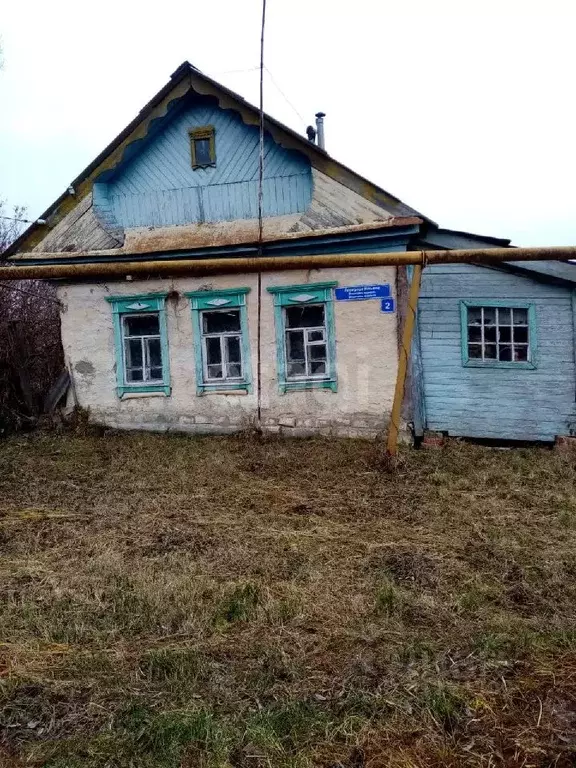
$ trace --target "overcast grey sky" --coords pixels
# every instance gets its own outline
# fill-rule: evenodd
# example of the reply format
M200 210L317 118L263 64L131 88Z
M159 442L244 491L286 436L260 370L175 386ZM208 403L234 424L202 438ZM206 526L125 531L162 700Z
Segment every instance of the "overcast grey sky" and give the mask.
M518 245L576 244L576 114L574 103L576 0L352 0L268 0L266 61L265 110L302 133L318 109L326 112L326 147L332 155L446 227L510 238ZM185 59L256 104L258 97L259 31L261 0L166 0L152 3L115 0L83 3L73 0L3 0L0 27L5 64L0 76L0 196L27 206L32 217L39 215L134 116Z

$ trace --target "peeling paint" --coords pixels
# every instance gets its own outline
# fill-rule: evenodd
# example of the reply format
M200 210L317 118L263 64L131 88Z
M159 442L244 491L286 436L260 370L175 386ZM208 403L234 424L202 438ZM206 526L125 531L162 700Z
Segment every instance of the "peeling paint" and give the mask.
M81 360L76 363L74 367L75 371L81 375L87 376L95 374L95 369L93 365L90 361L85 360Z
M79 404L89 410L94 421L114 427L179 430L197 432L229 432L245 428L257 418L257 393L207 393L197 397L194 351L196 343L190 309L184 302L167 304L168 339L172 390L169 397L119 399L117 395L112 316L106 297L111 285L115 294L130 294L166 289L165 281L152 279L127 283L70 285L66 287L70 310L62 319L62 335L67 354L77 372L75 387ZM386 426L392 402L397 370L397 330L395 316L381 313L379 301L335 302L336 355L338 374L338 392L316 389L280 393L277 378L276 345L273 301L266 289L271 286L301 284L307 281L307 271L271 272L262 275L262 323L261 344L262 418L274 429L287 431L303 429L322 434L361 434L374 437ZM257 278L255 274L228 275L215 276L209 283L213 290L245 287L251 289L247 295L248 332L252 369L257 370L256 341L258 333ZM338 280L342 285L354 283L394 283L395 267L328 269L314 273L313 280ZM173 282L179 293L199 290L207 284L200 278L184 277Z

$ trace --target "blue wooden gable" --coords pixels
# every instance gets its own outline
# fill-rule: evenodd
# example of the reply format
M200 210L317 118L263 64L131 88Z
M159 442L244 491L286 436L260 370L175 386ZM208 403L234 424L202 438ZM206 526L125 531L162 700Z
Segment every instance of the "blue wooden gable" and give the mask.
M158 123L145 139L134 143L125 154L124 161L110 174L103 174L93 188L95 211L111 229L150 226L170 226L196 223L256 218L258 214L258 178L259 132L257 127L245 124L237 111L220 108L214 98L195 95L179 101ZM265 217L304 212L312 199L312 178L310 160L299 152L283 148L266 133L264 145L264 170L263 203ZM192 169L189 130L213 125L215 137L216 165L212 167Z
M463 264L429 266L424 270L418 310L418 333L415 346L424 424L428 429L445 432L450 435L483 438L551 441L558 435L574 434L576 427L576 380L574 318L574 294L570 286L496 269ZM470 364L465 353L466 340L463 320L465 308L470 305L529 308L534 355L533 364Z

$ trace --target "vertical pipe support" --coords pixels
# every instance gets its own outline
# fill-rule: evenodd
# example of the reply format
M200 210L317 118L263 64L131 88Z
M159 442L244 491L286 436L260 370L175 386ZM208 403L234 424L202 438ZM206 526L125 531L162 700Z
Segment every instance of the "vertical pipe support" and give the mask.
M412 341L421 282L422 266L419 262L414 267L408 298L406 318L402 332L402 337L392 411L391 412L386 451L389 456L395 456L397 452L399 425L402 404Z

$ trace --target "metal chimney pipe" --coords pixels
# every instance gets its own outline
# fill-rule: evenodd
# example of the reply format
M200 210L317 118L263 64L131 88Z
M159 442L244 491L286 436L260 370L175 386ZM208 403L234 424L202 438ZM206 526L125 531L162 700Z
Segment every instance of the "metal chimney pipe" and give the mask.
M325 149L324 121L325 113L321 112L317 112L315 116L316 117L317 139L317 144L320 148Z

